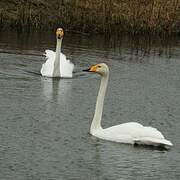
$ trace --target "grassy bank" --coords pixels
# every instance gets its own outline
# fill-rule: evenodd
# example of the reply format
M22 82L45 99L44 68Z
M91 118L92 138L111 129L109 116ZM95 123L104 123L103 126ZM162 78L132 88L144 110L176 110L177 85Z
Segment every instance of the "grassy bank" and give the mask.
M0 5L0 22L1 28L14 27L21 29L53 29L59 26L63 26L66 30L84 32L90 32L109 33L116 32L145 33L178 33L180 30L180 0L98 0L100 1L94 0L1 0Z

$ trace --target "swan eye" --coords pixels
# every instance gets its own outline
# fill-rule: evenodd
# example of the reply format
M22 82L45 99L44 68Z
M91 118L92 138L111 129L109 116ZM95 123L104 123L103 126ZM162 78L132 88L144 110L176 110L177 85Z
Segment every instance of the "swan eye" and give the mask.
M101 68L101 66L99 65L96 67Z

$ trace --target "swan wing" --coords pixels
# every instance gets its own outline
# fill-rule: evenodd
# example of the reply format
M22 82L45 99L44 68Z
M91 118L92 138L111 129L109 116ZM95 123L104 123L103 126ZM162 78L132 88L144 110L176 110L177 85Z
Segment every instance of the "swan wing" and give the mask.
M55 53L54 51L50 50L46 50L44 56L45 54L46 62L42 65L41 72L42 76L52 77L54 67Z
M53 60L54 62L55 56L55 52L51 50L45 50L45 53L44 54L46 59Z
M73 76L72 72L73 74L74 64L69 61L71 60L66 59L66 57L62 52L60 55L60 60L61 58L60 63L60 69L61 77L65 77L70 78Z
M100 129L102 130L98 131L94 134L93 135L98 137L102 139L106 139L106 140L118 142L123 143L127 143L134 144L133 136L134 137L138 137L138 135L140 131L143 127L141 124L134 122L129 122L131 123L126 123L118 125L113 126L105 129Z
M170 141L165 139L165 138L161 132L155 128L151 127L143 127L142 131L142 135L137 138L134 138L134 144L142 144L147 145L158 146L163 147L167 149L171 147L173 145Z
M150 127L146 127L138 123L134 122L130 122L128 123L124 123L119 125L113 126L109 128L105 129L105 130L110 132L110 133L118 135L119 133L119 135L124 134L132 136L132 138L150 137L154 138L163 139L164 139L164 137L161 132L156 129L157 128Z

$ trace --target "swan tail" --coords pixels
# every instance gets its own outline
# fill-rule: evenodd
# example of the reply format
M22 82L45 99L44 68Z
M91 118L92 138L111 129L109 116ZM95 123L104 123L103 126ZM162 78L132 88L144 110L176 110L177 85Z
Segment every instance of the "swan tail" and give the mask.
M166 149L168 149L172 146L174 145L168 140L164 139L158 139L150 137L146 137L144 138L139 138L134 140L134 144L143 145L149 145L153 146L162 147Z

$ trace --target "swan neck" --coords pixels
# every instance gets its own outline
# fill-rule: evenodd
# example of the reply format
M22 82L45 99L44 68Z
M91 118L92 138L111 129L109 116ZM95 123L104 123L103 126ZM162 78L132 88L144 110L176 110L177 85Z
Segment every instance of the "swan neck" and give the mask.
M91 134L95 134L97 131L102 129L101 124L102 114L103 110L104 100L105 96L108 83L109 76L109 72L106 73L108 74L102 75L100 86L99 92L98 93L96 105L94 117L91 125L90 132Z
M54 67L53 76L56 77L56 76L60 76L60 57L61 49L62 41L62 37L61 39L57 39L56 50L54 63Z
M56 55L58 53L59 55L61 51L62 39L63 38L59 39L57 38L56 51Z

